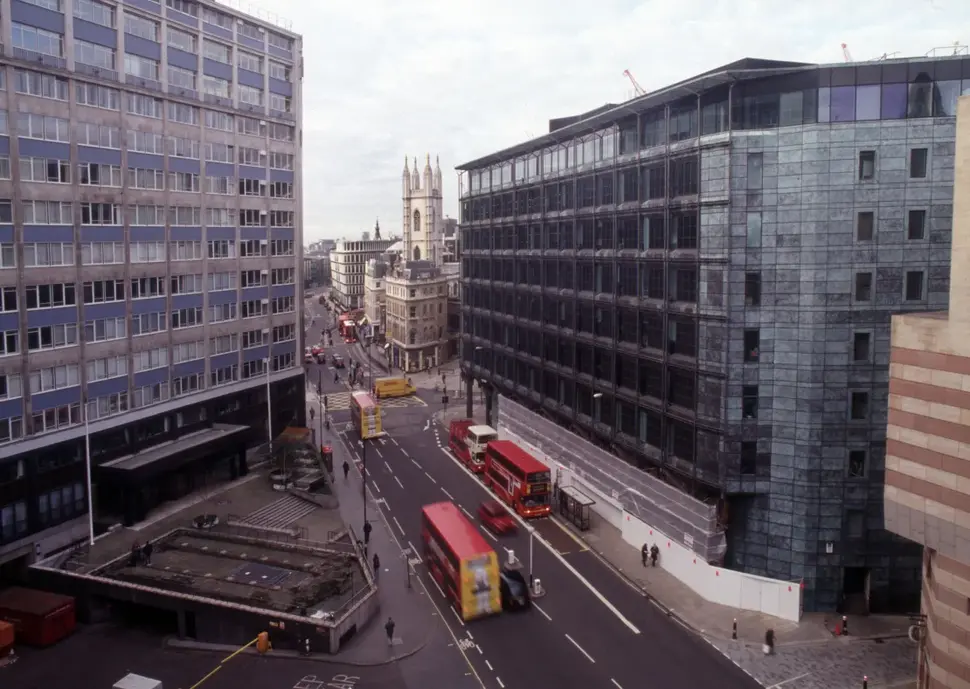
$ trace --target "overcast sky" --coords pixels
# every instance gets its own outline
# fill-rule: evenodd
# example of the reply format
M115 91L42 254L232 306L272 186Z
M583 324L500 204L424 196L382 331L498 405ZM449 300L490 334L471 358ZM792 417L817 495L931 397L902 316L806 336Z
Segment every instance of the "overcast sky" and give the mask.
M855 60L868 60L883 54L923 55L933 48L970 41L970 3L966 0L481 0L370 0L342 3L313 0L251 0L289 20L304 37L304 235L307 241L323 237L356 237L379 217L385 232L401 232L401 175L404 157L440 156L444 179L445 213L458 217L456 165L546 132L549 119L575 114L631 96L631 85L621 74L628 68L648 91L744 57L830 63L843 61L841 43L846 42Z

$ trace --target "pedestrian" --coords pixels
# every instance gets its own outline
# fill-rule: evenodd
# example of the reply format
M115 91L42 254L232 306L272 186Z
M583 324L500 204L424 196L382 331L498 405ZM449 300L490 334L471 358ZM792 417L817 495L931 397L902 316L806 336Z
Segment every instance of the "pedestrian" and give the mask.
M334 382L335 384L339 382L339 375L335 370L334 375Z
M651 566L655 568L659 554L659 549L657 545L653 544L650 549L650 554Z
M388 641L389 646L393 645L395 625L393 618L389 616L385 625L385 629Z
M370 522L365 522L363 527L364 539L364 543L366 547L369 543L369 541L372 529Z
M378 554L375 552L372 559L374 576L376 582L379 576L380 566L380 560Z
M153 545L150 541L146 541L142 549L142 554L146 565L151 565L151 561L153 550Z
M642 566L645 567L647 566L648 557L650 552L647 544L645 542L642 546L641 551Z
M349 463L345 460L344 461L342 465L344 477L345 477L345 481L347 480L349 475L350 467Z
M132 544L131 549L129 560L129 565L133 567L137 566L141 553L139 544L136 542Z

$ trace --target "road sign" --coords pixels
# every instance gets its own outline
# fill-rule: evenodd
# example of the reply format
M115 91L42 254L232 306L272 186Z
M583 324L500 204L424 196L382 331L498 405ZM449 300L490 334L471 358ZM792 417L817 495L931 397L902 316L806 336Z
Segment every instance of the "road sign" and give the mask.
M442 396L442 400L441 400L443 404L447 404L449 400L449 398L447 394Z

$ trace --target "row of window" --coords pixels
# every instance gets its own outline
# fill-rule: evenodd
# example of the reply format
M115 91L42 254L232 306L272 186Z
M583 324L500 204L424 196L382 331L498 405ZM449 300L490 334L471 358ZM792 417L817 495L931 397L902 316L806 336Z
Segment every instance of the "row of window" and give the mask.
M73 484L53 489L37 496L37 529L48 528L86 514L88 507L83 483L77 482ZM27 504L24 500L0 506L0 544L9 543L27 536L28 531ZM10 436L10 420L0 420L0 442L4 442L4 435Z

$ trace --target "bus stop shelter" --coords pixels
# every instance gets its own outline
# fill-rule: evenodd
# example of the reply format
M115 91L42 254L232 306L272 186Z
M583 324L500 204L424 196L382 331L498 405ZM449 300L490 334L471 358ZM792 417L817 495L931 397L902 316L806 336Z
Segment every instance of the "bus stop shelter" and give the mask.
M587 531L590 527L590 511L595 502L590 496L573 486L560 486L558 490L559 513L582 531Z

